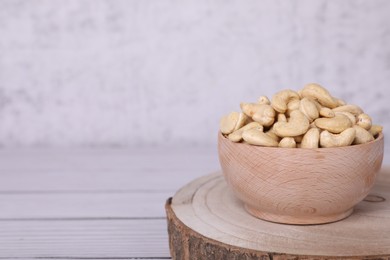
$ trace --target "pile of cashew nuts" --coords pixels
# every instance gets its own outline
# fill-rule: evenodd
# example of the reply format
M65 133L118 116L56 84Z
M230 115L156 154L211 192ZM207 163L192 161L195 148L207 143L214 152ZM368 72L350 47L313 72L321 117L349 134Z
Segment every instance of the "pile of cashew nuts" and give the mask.
M288 89L277 92L270 101L266 96L261 96L257 103L240 103L242 112L233 112L223 117L220 122L220 130L223 135L233 142L245 142L249 144L269 147L300 148L339 147L366 143L374 140L382 131L382 126L372 124L372 118L363 112L361 108L355 105L347 104L342 100L334 97L323 87L318 84L312 83L306 85L303 89L297 92Z

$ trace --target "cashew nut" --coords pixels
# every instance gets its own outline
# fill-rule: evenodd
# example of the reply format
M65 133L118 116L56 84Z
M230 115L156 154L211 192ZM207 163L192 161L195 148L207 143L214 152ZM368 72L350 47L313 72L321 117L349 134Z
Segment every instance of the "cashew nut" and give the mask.
M258 104L261 104L270 105L270 101L267 96L260 96L258 100Z
M287 107L286 114L289 116L292 111L297 110L299 109L300 105L300 100L298 100L294 99L287 103Z
M276 122L273 127L275 134L281 137L291 137L298 136L303 134L308 130L310 122L302 112L298 110L295 110L291 112L288 122Z
M299 109L309 120L310 123L319 117L319 112L314 102L307 98L303 98L300 102Z
M364 113L363 113L359 115L358 114L357 121L357 125L358 125L367 130L369 130L371 128L372 124L372 120L370 116Z
M234 130L235 131L239 129L244 126L247 122L248 118L248 116L241 112L240 114L239 112L239 116L235 127Z
M359 107L358 106L349 104L350 105L345 105L334 108L333 109L334 112L347 112L351 113L355 116L359 116L357 115L364 113L362 109Z
M323 106L316 101L317 100L310 99L316 106L317 110L320 111Z
M240 116L240 113L236 112L231 112L231 113L227 115L222 117L220 121L220 130L222 133L223 134L229 134L233 132L234 131Z
M273 124L275 120L276 111L269 105L260 105L258 106L257 107L257 111L253 114L252 119L257 122L264 126L269 126Z
M338 106L342 106L346 105L346 102L344 100L340 99L336 99L338 104Z
M332 133L340 133L347 129L348 128L352 127L352 124L348 117L344 115L340 114L332 118L319 118L314 121L316 125L318 128L326 130Z
M320 116L328 118L331 118L335 116L335 112L331 109L326 107L321 107L320 111L319 112Z
M240 106L242 110L246 115L250 117L255 121L265 126L269 126L272 125L275 119L275 115L276 113L274 109L269 105L252 103L241 103Z
M354 141L353 139L353 144L363 144L374 140L374 138L371 134L370 132L363 128L357 125L353 126L353 127L356 131L356 135Z
M248 130L247 130L242 133L242 138L248 143L254 145L266 146L271 147L276 147L278 146L278 142L273 139L268 135L263 132L261 128L253 128Z
M243 113L245 113L248 117L252 117L259 109L262 105L255 103L242 103L241 102L240 107Z
M355 136L356 133L354 128L349 128L338 134L333 134L325 130L320 134L320 146L323 147L327 148L332 147L338 147L347 146L351 145L354 140Z
M338 103L336 99L332 97L328 91L324 88L318 84L314 83L310 83L312 84L308 84L303 88L301 93L302 97L306 97L317 101L323 106L330 108L334 108L338 106Z
M353 126L354 125L356 124L356 118L352 113L348 112L335 112L335 115L341 114L347 116L350 120Z
M240 142L242 139L242 135L244 131L250 129L254 128L258 128L259 130L263 131L263 126L261 125L257 122L252 122L244 126L239 129L228 135L228 139L234 142Z
M379 133L382 133L383 127L379 125L372 125L372 126L369 131L375 138Z
M273 128L273 127L266 132L265 133L271 137L273 139L278 142L279 142L281 138L274 133Z
M279 113L277 117L277 121L280 122L287 122L287 119L285 114L281 114Z
M319 144L320 134L320 130L317 128L310 128L303 137L303 138L301 142L301 148L318 148Z
M294 148L296 147L296 143L294 139L295 138L289 137L284 137L279 143L279 147L286 148Z
M278 112L281 113L285 113L287 109L287 104L292 100L299 100L300 98L297 92L287 89L288 90L284 90L277 92L272 98L271 106Z

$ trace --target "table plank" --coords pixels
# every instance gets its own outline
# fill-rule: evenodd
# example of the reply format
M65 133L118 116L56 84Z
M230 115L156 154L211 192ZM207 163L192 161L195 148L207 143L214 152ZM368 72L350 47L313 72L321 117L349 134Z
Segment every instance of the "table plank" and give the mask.
M162 260L171 259L171 257L155 257L151 258L147 257L101 257L97 258L89 257L55 257L57 258L49 257L0 257L0 259L11 260L31 260L44 259L51 260L55 259L60 260L106 260L129 260L133 259L144 260Z
M58 150L20 150L0 150L0 192L6 192L10 193L21 192L60 191L72 192L89 191L109 192L116 191L169 191L173 192L195 178L220 169L216 155L206 149L185 153L172 149L164 153L153 150L148 152L144 151L137 153L131 150L86 150L76 151L56 149Z
M52 259L61 260L111 260L129 260L133 259L144 260L160 260L173 259L170 257L98 257L100 258L92 257L54 257L56 258L50 257L0 257L1 260L5 259L6 260L34 260L41 259L54 260Z
M169 253L166 220L150 220L136 219L134 220L68 220L48 221L44 220L26 221L0 221L0 257L5 259L16 258L88 258L92 259L101 258L134 258L138 257L147 258L169 258Z
M53 219L102 218L165 218L164 204L167 198L173 196L174 192L151 192L95 193L76 193L33 193L11 194L0 194L0 220L11 219Z
M127 148L120 148L116 149L112 148L86 149L57 148L43 149L0 149L0 171L10 171L14 170L19 171L27 170L29 172L33 172L45 170L48 171L52 170L71 171L77 170L81 171L85 170L94 171L137 170L146 171L166 169L164 170L193 169L208 169L211 164L214 169L219 166L216 148L211 146L201 147L194 146L190 149L181 147L175 147Z
M103 170L78 169L70 170L35 170L37 171L20 170L8 171L0 170L0 193L37 192L74 192L76 193L84 191L99 192L106 192L108 193L116 191L124 192L133 191L168 191L173 192L181 187L193 179L217 170L211 166L207 169L167 170L163 169L155 170L134 170L130 169L114 170L109 169Z

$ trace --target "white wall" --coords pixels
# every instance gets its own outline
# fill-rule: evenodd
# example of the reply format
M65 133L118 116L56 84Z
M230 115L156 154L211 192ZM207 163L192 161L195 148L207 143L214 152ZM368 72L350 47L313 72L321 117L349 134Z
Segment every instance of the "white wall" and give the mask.
M314 81L323 84L335 95L360 105L376 122L385 126L385 133L390 135L390 0L363 1L355 0L331 1L268 1L150 0L108 1L98 0L69 0L26 1L0 0L0 142L1 146L58 145L131 145L214 144L220 115L238 109L240 101L255 101L259 95L269 95L283 88L300 89L305 83Z

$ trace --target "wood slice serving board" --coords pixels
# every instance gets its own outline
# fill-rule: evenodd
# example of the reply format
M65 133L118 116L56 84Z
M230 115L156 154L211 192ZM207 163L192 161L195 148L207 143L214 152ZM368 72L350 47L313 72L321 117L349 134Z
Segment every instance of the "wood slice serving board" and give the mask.
M358 204L350 217L334 223L318 225L289 225L273 223L258 219L248 214L245 210L242 202L235 198L229 189L221 173L212 174L195 180L178 191L166 204L170 249L173 259L390 259L390 174L382 171L374 188L364 201Z

